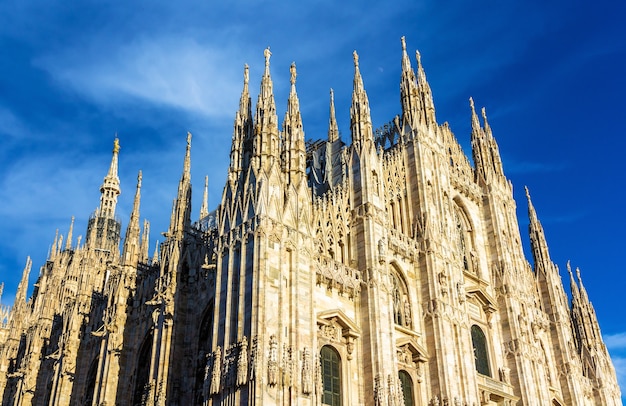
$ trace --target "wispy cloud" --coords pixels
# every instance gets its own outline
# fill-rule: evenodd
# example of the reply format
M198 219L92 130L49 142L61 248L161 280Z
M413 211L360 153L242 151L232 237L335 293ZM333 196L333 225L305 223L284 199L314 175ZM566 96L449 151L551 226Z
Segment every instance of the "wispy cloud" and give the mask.
M609 350L626 350L626 332L621 333L606 335L603 337L605 344Z
M224 64L232 64L236 58L226 50L197 44L193 39L171 38L166 40L141 39L116 49L109 54L100 53L86 57L74 50L67 50L63 53L45 55L34 61L37 66L49 72L53 78L62 84L70 86L74 91L108 107L113 107L130 97L144 103L148 103L181 109L211 117L221 117L232 114L232 107L237 99L241 86L242 69L223 69Z

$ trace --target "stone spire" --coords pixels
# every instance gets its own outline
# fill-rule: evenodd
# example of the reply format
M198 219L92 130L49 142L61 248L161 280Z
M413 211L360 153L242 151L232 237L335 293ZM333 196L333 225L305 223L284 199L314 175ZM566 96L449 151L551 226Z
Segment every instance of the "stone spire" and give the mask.
M580 269L576 267L576 274L578 282L580 296L581 302L586 303L584 304L589 303L589 300L587 292L583 284L581 276Z
M485 130L481 127L480 122L475 110L473 98L470 98L472 132L471 137L472 153L476 170L476 174L485 181L489 182L493 180L503 180L505 179L497 143L492 133L487 121L486 113L484 107L482 110L483 119L485 123Z
M56 257L57 253L57 249L59 236L59 231L60 230L56 229L55 236L51 247L48 256L48 260L52 260Z
M150 228L150 224L148 220L144 219L142 235L141 236L141 249L140 260L143 262L147 261L149 257L149 240Z
M283 170L287 184L297 184L299 180L304 177L306 168L306 155L305 140L298 98L295 84L297 75L295 62L290 65L290 79L291 87L288 102L288 107L284 118L282 138L283 138L282 157Z
M487 119L486 110L484 106L481 110L484 126L484 130L487 140L492 158L492 164L495 172L499 177L504 178L504 174L503 167L499 151L499 148Z
M535 269L545 269L546 266L551 263L551 261L547 244L545 237L543 228L538 218L527 187L525 187L525 191L528 203L529 226L529 230L531 246L534 259Z
M202 205L200 211L200 219L202 219L208 216L209 212L208 211L208 175L205 176L205 181L203 197Z
M116 219L115 212L117 202L117 198L121 192L118 174L118 156L120 148L119 141L116 137L114 143L112 161L108 172L105 177L100 189L101 193L100 205L89 219L85 246L89 249L94 248L114 254L118 256L121 230L121 223Z
M187 138L186 152L184 160L183 172L179 184L177 197L174 201L170 224L168 231L168 236L173 238L182 239L185 229L190 226L191 222L191 184L190 159L191 141L192 135L188 131Z
M72 215L71 222L67 237L65 249L68 250L70 250L72 246L72 241L73 229L75 217L73 216Z
M31 269L32 265L32 261L29 255L27 259L20 282L17 289L15 302L17 303L26 301L27 295L29 276Z
M402 69L400 87L400 94L403 122L407 123L413 127L415 125L420 102L418 98L419 91L417 85L416 77L411 65L409 57L406 48L405 36L401 37L402 49Z
M337 123L336 119L334 99L334 92L332 88L330 90L329 124L328 135L328 142L336 142L339 138L339 132Z
M435 111L432 93L430 86L426 78L426 75L421 62L421 54L416 50L417 70L417 79L419 95L422 109L422 121L426 123L429 126L435 126L436 122Z
M230 157L229 178L231 181L237 178L242 170L248 166L252 152L252 135L253 137L252 125L251 98L249 92L249 68L247 64L244 67L244 84L240 99L239 108L236 114L233 133Z
M136 265L139 259L140 249L140 225L139 221L140 215L139 208L140 210L140 195L142 180L142 171L139 171L137 179L136 193L134 199L133 207L127 229L123 249L123 263Z
M117 198L121 193L119 177L118 176L118 156L120 148L119 139L115 137L113 150L113 154L109 170L100 188L101 196L99 209L97 215L106 218L114 218L117 201Z
M579 268L576 268L576 275L578 282L578 289L572 288L572 322L575 334L579 341L580 348L595 348L602 339L594 309L588 298L587 292L582 282ZM576 286L573 275L568 262L568 271L570 274L570 282L572 286Z
M369 141L373 141L373 136L371 118L368 98L365 90L359 68L359 56L355 50L353 55L355 70L353 84L352 102L351 111L351 125L352 143L360 149L361 145Z
M280 153L279 140L278 122L274 97L273 92L273 85L269 69L271 53L269 47L264 51L265 61L265 68L261 83L256 109L255 117L253 143L253 159L255 168L263 168L267 170L278 158Z
M570 279L570 288L572 296L572 304L573 304L579 300L579 293L578 288L574 279L569 260L567 263L567 269Z
M159 246L159 242L158 239L155 243L155 246L152 259L152 265L156 264L158 263L160 258Z

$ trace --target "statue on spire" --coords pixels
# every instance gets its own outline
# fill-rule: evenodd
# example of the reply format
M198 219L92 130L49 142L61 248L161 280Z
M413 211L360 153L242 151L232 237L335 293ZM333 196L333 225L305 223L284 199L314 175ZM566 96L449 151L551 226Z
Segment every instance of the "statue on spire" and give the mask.
M292 62L291 66L290 67L290 73L291 75L290 82L293 86L295 84L296 80L297 73L296 72L296 67L295 62Z
M265 63L265 67L268 68L269 66L269 64L270 58L272 54L270 50L270 49L269 45L264 51Z
M358 54L356 50L354 50L353 53L353 58L355 66L356 67L360 66L359 65L359 58Z
M249 82L249 67L247 63L245 64L244 65L244 84L246 84L246 86Z
M118 153L119 153L120 148L119 139L116 137L114 140L114 144L113 153L117 154Z

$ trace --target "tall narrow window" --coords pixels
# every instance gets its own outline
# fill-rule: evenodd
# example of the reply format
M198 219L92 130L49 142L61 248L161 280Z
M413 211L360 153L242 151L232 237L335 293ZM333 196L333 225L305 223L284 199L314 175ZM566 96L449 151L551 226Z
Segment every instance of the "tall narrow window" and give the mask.
M323 392L322 403L326 405L341 406L341 366L340 357L336 350L330 346L323 346L320 353L322 371L323 387Z
M135 386L132 405L140 405L145 404L145 400L144 396L146 392L146 386L149 382L150 376L151 356L153 337L152 332L149 332L144 340L139 352L139 359L138 357L135 378Z
M399 373L399 379L401 384L404 400L404 406L414 406L413 382L409 374L406 371L402 370Z
M475 365L477 372L483 375L491 376L489 365L489 361L487 347L486 338L484 333L482 329L476 325L472 325L471 329L471 333L472 343L474 351Z
M93 360L87 375L86 386L85 392L84 399L85 404L89 404L90 405L93 401L95 386L96 385L97 369L99 361L99 357L95 357L97 358Z
M392 295L394 320L395 324L408 328L412 328L411 308L408 294L408 290L403 280L394 268L391 273L393 286Z

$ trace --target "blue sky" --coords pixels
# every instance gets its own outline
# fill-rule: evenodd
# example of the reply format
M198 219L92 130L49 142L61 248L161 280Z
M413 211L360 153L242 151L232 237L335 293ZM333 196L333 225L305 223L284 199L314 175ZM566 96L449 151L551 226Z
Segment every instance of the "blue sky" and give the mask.
M290 62L296 61L298 73L297 87L307 139L326 137L329 87L335 90L337 117L344 141L349 141L349 108L353 75L352 52L356 48L375 126L382 125L399 112L400 37L405 35L409 50L419 49L433 93L439 122L447 121L468 153L470 124L468 99L471 95L479 106L485 106L503 158L505 174L513 181L522 236L527 244L527 211L523 188L527 184L546 233L552 256L563 272L567 261L579 267L622 381L626 385L626 329L621 298L626 279L624 260L626 215L623 207L626 166L624 160L626 117L626 3L619 1L494 2L490 1L396 1L391 8L384 2L318 1L297 5L293 2L234 1L224 5L188 1L78 2L7 0L0 2L0 225L0 281L6 282L2 303L11 303L28 254L33 258L32 284L58 229L66 236L72 216L76 216L74 236L85 233L87 217L99 204L99 187L109 165L114 134L120 137L120 174L122 189L117 214L127 223L138 170L143 170L141 215L151 221L151 246L165 229L181 171L187 130L192 132L192 169L195 216L199 210L205 173L210 177L210 208L217 206L224 185L233 121L242 85L244 62L250 65L251 90L255 99L263 67L263 48L272 47L271 67L279 118L286 110Z

